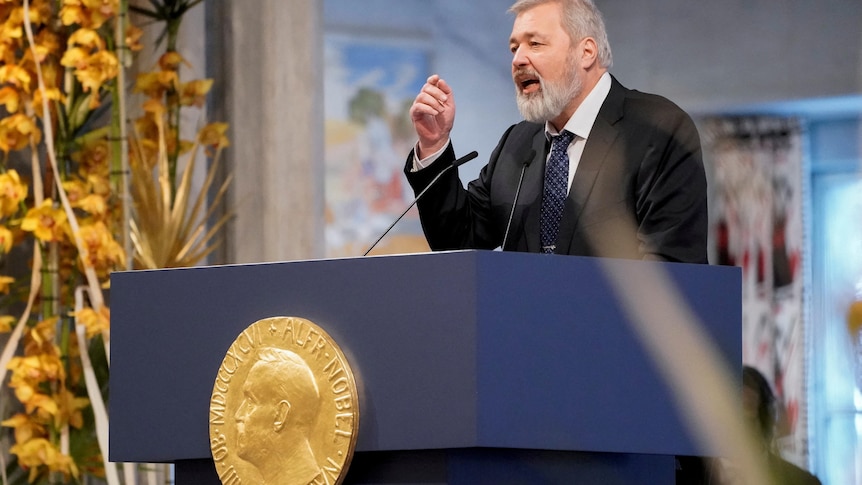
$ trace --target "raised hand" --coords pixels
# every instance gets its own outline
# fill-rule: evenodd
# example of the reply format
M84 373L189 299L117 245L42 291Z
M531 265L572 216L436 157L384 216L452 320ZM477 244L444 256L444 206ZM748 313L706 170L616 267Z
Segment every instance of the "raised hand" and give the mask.
M411 118L419 140L417 157L423 158L441 149L448 142L450 133L453 127L455 114L455 101L450 86L438 75L434 74L428 78L422 89L415 99L410 111Z

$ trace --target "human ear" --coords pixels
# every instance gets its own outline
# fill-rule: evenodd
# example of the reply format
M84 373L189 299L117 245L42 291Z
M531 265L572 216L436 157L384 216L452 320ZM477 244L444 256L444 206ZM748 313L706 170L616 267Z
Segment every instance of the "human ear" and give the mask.
M594 38L590 37L586 37L580 42L579 49L581 56L581 67L586 70L592 68L597 61L598 55L598 47Z
M285 425L290 411L291 404L286 400L282 400L277 403L276 407L275 418L273 424L273 428L275 432L281 431Z

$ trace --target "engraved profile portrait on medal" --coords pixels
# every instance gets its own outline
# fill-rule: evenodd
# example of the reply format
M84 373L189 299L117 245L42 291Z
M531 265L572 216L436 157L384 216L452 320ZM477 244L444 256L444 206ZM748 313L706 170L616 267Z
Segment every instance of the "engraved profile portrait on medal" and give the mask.
M278 483L278 476L287 468L296 479L295 483L302 484L312 483L319 469L308 439L317 421L319 405L319 391L313 374L303 359L291 351L268 347L258 351L257 362L253 365L242 387L243 400L234 416L237 428L237 456L255 466L266 483Z
M351 459L358 429L358 398L355 379L343 353L328 334L312 322L298 317L274 317L256 322L244 330L230 346L216 376L210 403L210 441L213 458L221 482L226 485L247 483L276 485L337 484L342 482Z

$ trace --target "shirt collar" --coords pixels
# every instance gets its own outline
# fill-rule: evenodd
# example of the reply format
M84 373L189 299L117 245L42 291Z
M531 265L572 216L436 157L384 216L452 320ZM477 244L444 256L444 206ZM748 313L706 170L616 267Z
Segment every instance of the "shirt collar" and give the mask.
M611 77L609 73L605 72L591 91L566 123L564 129L583 139L587 139L600 109L606 98L611 88ZM545 133L548 139L559 134L548 121L545 125Z

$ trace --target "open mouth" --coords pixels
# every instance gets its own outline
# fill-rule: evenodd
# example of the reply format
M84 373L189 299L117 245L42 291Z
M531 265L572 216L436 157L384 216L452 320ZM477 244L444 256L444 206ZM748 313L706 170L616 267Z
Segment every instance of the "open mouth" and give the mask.
M527 94L535 92L541 89L540 81L538 76L534 74L517 74L515 77L515 83L523 93Z

